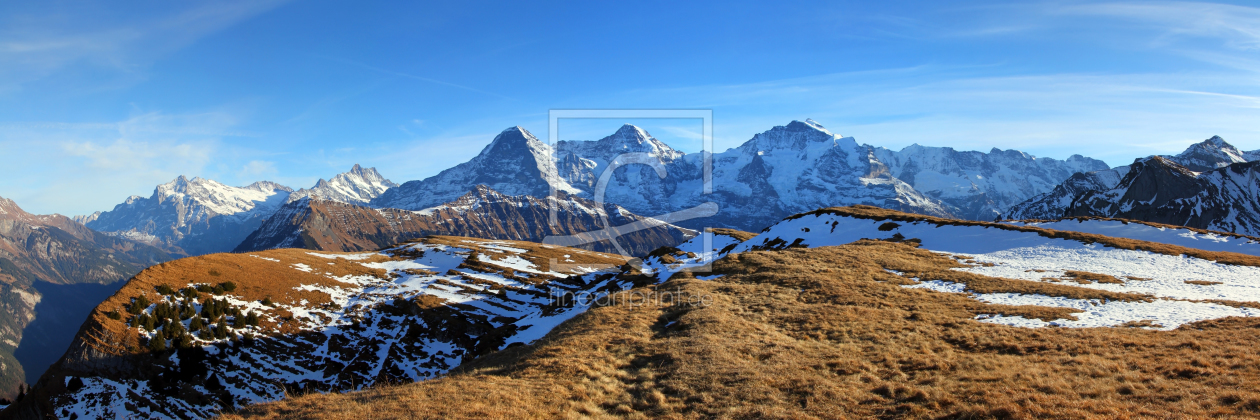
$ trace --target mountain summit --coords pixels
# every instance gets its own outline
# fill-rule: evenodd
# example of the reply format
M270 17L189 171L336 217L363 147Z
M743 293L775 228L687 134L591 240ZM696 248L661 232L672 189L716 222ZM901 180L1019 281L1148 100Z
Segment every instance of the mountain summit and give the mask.
M290 195L286 202L293 202L305 197L315 197L319 199L356 204L366 203L379 196L387 190L399 186L377 173L376 168L363 168L356 163L348 172L338 174L328 181L321 178L312 189L301 189Z
M1246 162L1250 160L1247 155L1255 155L1257 152L1243 152L1228 143L1219 136L1214 136L1199 143L1194 144L1180 154L1173 156L1163 156L1195 172L1209 171L1236 163Z
M514 126L504 130L472 160L443 171L436 175L419 181L409 181L396 188L390 189L371 201L372 207L411 210L420 210L456 200L479 185L485 185L494 190L510 196L526 195L540 197L548 196L552 190L574 193L580 192L558 176L551 148L522 127Z

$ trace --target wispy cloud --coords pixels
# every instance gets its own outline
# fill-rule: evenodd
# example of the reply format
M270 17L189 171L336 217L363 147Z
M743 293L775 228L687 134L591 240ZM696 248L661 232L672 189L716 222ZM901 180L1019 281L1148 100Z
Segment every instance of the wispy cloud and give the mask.
M1173 42L1182 37L1204 37L1222 40L1226 47L1242 50L1260 50L1260 8L1225 4L1193 2L1144 2L1140 3L1109 3L1068 5L1057 9L1059 13L1071 15L1112 17L1148 25L1152 29L1160 32L1161 36L1153 41L1158 44Z
M0 124L0 155L5 156L7 173L4 187L0 189L0 196L14 199L34 212L86 213L108 209L130 195L148 195L156 185L181 175L213 177L226 182L248 179L274 171L275 167L269 162L257 159L258 151L243 150L223 140L239 137L242 133L236 130L237 118L224 113L214 112L176 115L152 112L137 115L122 121L102 123L16 123ZM230 172L222 172L218 166L230 162Z
M260 0L256 1L230 1L178 4L191 6L173 10L139 14L118 20L105 20L92 13L75 14L69 21L64 15L34 16L15 13L0 20L0 58L0 92L20 88L22 84L44 78L70 65L87 64L126 75L135 73L159 57L182 48L208 35L278 6L288 0Z

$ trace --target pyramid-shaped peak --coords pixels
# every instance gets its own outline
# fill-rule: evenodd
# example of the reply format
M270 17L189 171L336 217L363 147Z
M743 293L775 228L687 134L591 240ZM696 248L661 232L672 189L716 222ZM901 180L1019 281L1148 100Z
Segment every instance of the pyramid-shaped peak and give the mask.
M535 154L540 155L550 154L548 146L537 138L530 132L519 126L513 126L503 131L495 137L493 141L481 152L481 155L495 155L499 156L510 155Z
M622 137L626 137L637 138L645 140L652 137L646 130L631 124L625 124L618 129L614 135Z
M496 136L491 145L506 142L516 144L541 143L532 133L520 126L514 126L506 129Z
M804 122L797 120L791 121L786 127L787 131L794 132L808 132L812 131L821 132L830 136L833 134L820 124L813 120L807 118Z
M1215 135L1199 144L1210 145L1220 148L1225 147L1233 147L1222 138Z

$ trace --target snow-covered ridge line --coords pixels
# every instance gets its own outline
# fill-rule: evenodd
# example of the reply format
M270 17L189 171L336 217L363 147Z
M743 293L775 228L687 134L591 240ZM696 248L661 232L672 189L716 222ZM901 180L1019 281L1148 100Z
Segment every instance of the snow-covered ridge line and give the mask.
M1111 237L1122 238L1161 243L1209 251L1238 253L1256 256L1260 256L1260 238L1232 233L1130 220L1109 218L1067 218L1059 221L1008 221L1004 223L1020 226L1027 226L1062 231L1070 231L1097 234Z
M1260 266L1260 258L1246 252L1206 249L1213 241L1197 242L1205 245L1201 248L1155 241L1121 237L1114 237L1103 234L1070 230L1057 230L1038 226L991 222L968 221L902 213L869 206L853 206L841 208L826 208L790 216L783 223L811 216L831 215L876 221L927 223L940 227L947 226L968 227L1030 233L1050 239L1061 239L1087 243L1099 243L1109 247L1121 249L1138 249L1173 256L1184 255L1213 261L1225 264ZM775 229L778 225L763 229L763 234ZM757 245L749 245L736 251L739 252ZM1188 245L1192 245L1196 242L1184 242ZM745 244L753 242L758 238L754 238Z

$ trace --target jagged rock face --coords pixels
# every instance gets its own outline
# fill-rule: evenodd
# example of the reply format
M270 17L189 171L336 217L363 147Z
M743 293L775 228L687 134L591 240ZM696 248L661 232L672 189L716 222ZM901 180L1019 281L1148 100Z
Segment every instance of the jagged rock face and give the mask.
M1248 222L1216 220L1233 217L1250 218L1254 212L1245 209L1257 205L1253 194L1248 191L1246 177L1238 174L1230 175L1220 169L1256 160L1260 153L1240 151L1216 136L1192 146L1177 156L1156 156L1136 160L1132 166L1118 167L1112 170L1078 174L1048 193L1036 196L1011 208L1001 218L1020 220L1032 219L1047 220L1079 215L1108 215L1139 220L1248 234L1251 231L1233 231L1234 228L1251 229ZM1194 198L1211 191L1231 195L1234 201L1209 197ZM1226 209L1235 215L1213 215ZM1242 165L1236 169L1247 173L1247 165Z
M349 172L338 174L328 181L320 179L312 189L301 189L289 195L287 202L292 202L303 198L310 197L320 200L359 204L367 203L379 196L387 190L399 186L377 173L375 168L363 168L356 163Z
M1083 173L1076 173L1050 191L1033 197L1013 207L997 219L1018 220L1050 220L1062 218L1066 210L1072 207L1074 201L1088 191L1097 191L1110 189L1115 187L1129 170L1129 166L1120 166L1113 169Z
M1040 194L1048 192L1075 174L1109 170L1104 162L1076 155L1064 160L1037 158L1016 150L993 149L988 153L973 151L960 152L951 148L931 147L913 145L896 152L882 148L875 148L875 156L889 168L892 174L924 194L948 205L951 213L958 217L973 220L993 220L1009 208Z
M1260 236L1260 162L1237 163L1207 172L1195 172L1161 156L1135 162L1128 173L1114 189L1088 191L1081 195L1066 212L1065 216L1097 216L1129 219Z
M18 409L30 416L97 418L136 415L151 418L207 418L225 409L281 398L293 392L357 390L380 383L421 381L441 374L474 357L540 338L556 325L585 310L590 302L563 299L565 293L623 290L631 279L597 270L614 270L628 262L624 257L532 243L452 237L431 237L380 252L352 254L281 250L242 254L219 254L185 259L144 270L117 294L100 305L81 330L71 350L41 380L33 397ZM152 304L135 312L160 321L150 324L125 312L134 299L144 296ZM195 292L192 285L219 286L231 281L235 288ZM183 340L190 346L176 350L157 350L149 345L157 339L174 349ZM182 307L199 315L180 322ZM211 325L201 330L192 324L203 318ZM114 320L107 315L115 310L127 315ZM161 284L176 293L159 294Z
M130 277L145 267L172 259L170 255L153 247L97 233L66 217L58 215L33 215L24 211L11 200L0 198L0 315L0 368L0 397L12 397L16 392L17 385L23 381L23 369L13 357L13 351L21 344L23 328L35 318L35 305L40 302L41 296L33 287L35 280L61 284L92 283L111 283Z
M429 235L446 235L542 242L546 237L575 235L603 229L601 217L606 217L612 226L620 226L645 219L608 203L601 208L592 201L561 193L558 199L503 195L485 186L478 186L472 191L450 203L420 211L393 209L377 209L341 203L305 199L285 205L235 250L240 252L289 247L337 251L377 250L402 241ZM644 255L660 247L677 245L695 235L695 231L662 225L626 234L619 239L622 246L633 255ZM616 248L605 240L581 247L601 252L614 252ZM557 211L557 226L550 225L550 213L553 208Z
M133 196L112 210L97 215L95 220L88 223L89 228L191 255L198 255L231 250L253 231L285 201L292 189L281 185L265 181L255 183L245 187L230 187L214 181L198 178L188 179L181 176L175 180L158 186L150 198Z
M408 210L422 210L455 200L472 190L476 185L485 185L504 194L516 196L523 195L542 197L549 195L553 187L558 191L573 193L580 192L558 177L551 148L524 129L518 126L502 131L480 154L469 161L443 171L432 177L419 181L410 181L384 192L381 196L371 201L371 206L379 208L394 208Z

